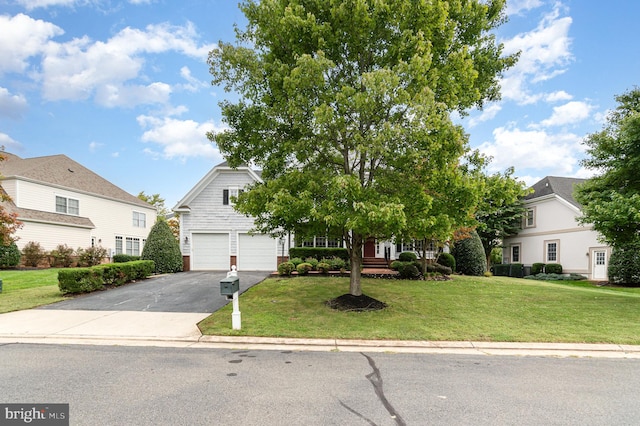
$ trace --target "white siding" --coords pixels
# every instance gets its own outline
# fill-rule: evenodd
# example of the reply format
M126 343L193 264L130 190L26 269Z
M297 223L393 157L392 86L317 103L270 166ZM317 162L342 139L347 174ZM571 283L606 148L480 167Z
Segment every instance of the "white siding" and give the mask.
M90 246L92 236L97 244L111 251L115 251L115 236L139 238L141 242L147 238L148 234L156 219L156 210L150 206L149 208L96 196L24 181L19 181L17 185L18 193L14 198L14 202L18 207L48 212L56 213L56 195L79 200L79 216L89 218L95 226L86 237L86 229L83 233L84 242L78 241L79 235L77 228L57 225L40 224L38 228L42 234L35 241L39 241L45 250L52 250L59 244L66 244L74 248L81 247L85 248ZM146 214L146 224L144 228L134 227L132 219L134 210ZM27 229L16 232L21 239L18 244L26 245Z
M25 221L22 228L19 232L20 239L15 243L21 251L27 243L33 241L39 243L44 250L49 251L55 248L60 244L64 244L73 249L90 247L91 238L91 229L55 225L30 222Z

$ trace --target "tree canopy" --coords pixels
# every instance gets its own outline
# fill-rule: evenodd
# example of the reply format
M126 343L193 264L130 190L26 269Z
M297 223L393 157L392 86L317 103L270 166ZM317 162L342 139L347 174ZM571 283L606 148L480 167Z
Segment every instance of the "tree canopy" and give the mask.
M213 83L239 95L238 101L224 100L220 105L229 130L209 135L232 167L245 163L262 167L264 183L256 184L237 198L236 209L256 218L256 229L262 232L294 231L298 233L342 236L351 255L351 295L361 296L360 271L363 244L367 237L389 238L407 234L424 234L429 227L439 231L451 225L444 210L435 215L442 192L451 196L446 206L452 211L456 210L456 193L464 207L470 192L460 174L459 159L467 149L467 134L449 118L452 111L461 112L499 98L499 79L502 72L516 61L514 56L502 56L502 47L491 32L504 21L505 0L437 0L426 2L407 0L248 0L239 4L249 23L245 29L236 29L237 44L221 42L208 56Z
M155 194L149 195L142 191L137 195L137 198L148 203L156 208L157 213L157 217L165 221L166 216L169 212L165 205L165 199L160 196L159 194Z
M640 167L640 89L636 88L616 97L619 106L610 113L603 129L599 132L588 135L584 142L587 146L588 158L583 161L584 167L597 171L598 175L588 180L576 189L576 198L583 206L581 222L587 224L593 224L593 228L601 234L603 241L614 247L638 246L640 242Z

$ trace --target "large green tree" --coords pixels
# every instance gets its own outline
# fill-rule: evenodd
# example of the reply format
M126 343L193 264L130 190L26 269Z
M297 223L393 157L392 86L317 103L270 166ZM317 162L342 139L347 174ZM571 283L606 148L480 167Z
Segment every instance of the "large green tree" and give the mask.
M363 244L367 237L387 238L403 234L412 220L429 222L437 188L426 188L425 182L444 181L467 149L467 138L461 127L453 124L449 115L499 98L499 77L516 59L502 55L502 48L491 32L504 21L505 0L260 0L248 0L239 4L249 23L245 29L236 29L237 44L223 43L208 56L213 83L238 94L238 100L220 102L228 130L210 136L232 167L248 162L262 168L264 181L239 196L235 208L256 218L256 228L263 232L294 231L300 233L323 233L343 236L351 258L350 295L361 296L360 271Z
M581 223L593 224L593 228L601 234L603 241L614 247L623 248L640 244L640 167L640 89L636 88L616 97L619 106L609 114L603 130L587 136L584 142L587 146L588 158L583 161L583 166L596 171L598 175L588 180L576 189L576 199L583 205Z
M481 240L488 266L491 265L491 253L493 249L500 246L505 237L516 234L521 229L522 219L526 211L522 202L523 197L527 195L530 191L522 181L518 181L513 175L515 169L509 168L504 173L482 174L480 178L484 183L482 196L475 216L478 223L476 230Z

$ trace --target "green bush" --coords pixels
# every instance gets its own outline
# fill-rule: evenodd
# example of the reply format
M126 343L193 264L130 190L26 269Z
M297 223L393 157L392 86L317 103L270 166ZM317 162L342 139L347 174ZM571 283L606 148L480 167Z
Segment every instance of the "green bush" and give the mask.
M457 272L465 275L478 276L483 276L485 271L487 270L486 259L481 241L476 231L472 231L471 237L456 242L452 253L456 261Z
M441 253L438 257L435 263L451 268L452 272L456 270L456 262L455 258L452 254L448 253Z
M16 267L20 263L21 255L20 251L14 241L10 244L5 246L0 245L0 269L12 268Z
M338 257L334 257L332 258L326 259L322 259L321 262L328 263L330 266L330 270L335 271L339 271L347 268L347 263L342 258Z
M346 248L334 248L312 247L293 247L289 249L289 254L290 258L298 258L302 259L309 258L313 258L317 259L338 257L342 259L346 262L349 262L349 257L348 252Z
M545 263L533 263L531 269L531 273L532 275L536 275L544 272Z
M22 254L22 258L26 266L37 267L42 260L45 256L45 252L41 246L38 242L30 241L23 247Z
M116 263L122 263L140 260L140 256L135 256L124 254L117 254L113 256L113 262Z
M153 260L155 267L155 273L158 274L179 272L183 270L183 264L182 255L179 244L172 232L168 224L165 220L158 220L151 229L140 257L141 260Z
M72 269L59 270L58 274L58 283L60 291L64 294L73 294L91 292L97 290L103 289L103 284L104 280L102 275L103 271L101 268L76 268Z
M319 262L316 267L317 270L324 274L326 274L331 270L331 266L329 263L325 262Z
M89 267L94 266L101 264L102 260L106 258L108 253L106 249L100 246L95 246L84 249L79 248L75 251L78 258L78 262L79 266L85 267Z
M428 264L427 267L427 272L430 273L439 273L443 275L451 275L452 273L452 268L448 266L442 265L438 263L434 263L432 264Z
M509 264L496 264L491 266L490 270L494 276L509 276L510 266Z
M398 259L399 261L404 262L409 262L416 261L417 259L417 255L413 252L403 252L399 254Z
M74 261L73 256L74 252L73 248L69 247L65 244L59 244L56 249L52 250L49 254L51 258L51 263L50 261L52 267L70 267Z
M395 260L390 263L390 268L397 271L402 264L405 263L398 260Z
M519 263L511 263L510 266L509 276L511 277L518 278L523 278L524 276L524 268L523 264Z
M306 258L305 261L305 263L307 263L311 265L313 270L316 270L319 262L316 258Z
M312 265L308 263L301 263L296 266L296 271L297 271L299 275L304 275L308 274L308 272L312 270Z
M290 262L296 267L300 264L303 263L303 259L298 257L293 257L295 258L290 258L289 261Z
M625 286L640 286L640 243L635 243L622 247L614 248L609 261L608 271L609 281L614 284Z
M563 270L562 265L555 263L549 263L551 264L546 264L544 268L544 272L548 274L562 274Z
M295 269L295 265L290 261L286 261L288 262L283 262L278 265L277 270L279 275L282 276L289 276Z
M587 278L581 275L572 273L568 275L564 275L553 273L538 273L540 274L526 276L525 279L539 280L548 281L573 281L586 280Z
M399 276L402 279L417 279L421 276L420 271L416 265L412 262L401 262L398 268Z

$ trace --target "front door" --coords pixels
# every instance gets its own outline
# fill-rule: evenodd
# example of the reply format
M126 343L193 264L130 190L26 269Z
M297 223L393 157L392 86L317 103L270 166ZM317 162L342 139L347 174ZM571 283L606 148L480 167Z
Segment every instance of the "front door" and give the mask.
M364 245L364 257L366 258L370 258L375 257L376 253L376 242L375 238L367 238Z
M592 252L592 280L607 280L607 251L603 249L593 249Z

